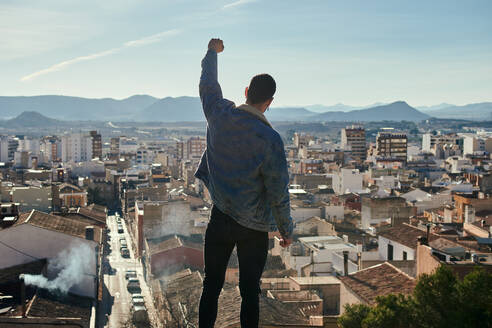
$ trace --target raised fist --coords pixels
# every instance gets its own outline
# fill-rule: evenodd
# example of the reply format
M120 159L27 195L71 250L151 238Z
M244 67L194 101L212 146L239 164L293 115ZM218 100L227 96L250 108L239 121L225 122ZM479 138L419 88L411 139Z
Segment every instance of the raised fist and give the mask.
M209 50L213 50L217 53L219 53L223 51L224 49L223 41L220 39L216 38L212 38L209 42L208 47Z

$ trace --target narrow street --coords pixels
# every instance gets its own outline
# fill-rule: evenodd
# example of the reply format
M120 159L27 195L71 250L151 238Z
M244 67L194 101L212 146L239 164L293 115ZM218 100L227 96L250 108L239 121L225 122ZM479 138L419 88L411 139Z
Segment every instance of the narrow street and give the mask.
M147 310L153 327L158 328L162 327L162 323L158 322L155 309L151 297L149 288L145 282L143 276L143 269L140 262L134 257L134 253L132 245L124 220L120 219L124 229L124 233L117 233L117 216L108 216L107 223L109 230L109 243L110 247L109 254L105 257L108 264L104 272L104 280L105 288L103 294L103 300L99 310L101 314L98 327L118 328L130 318L132 305L131 302L131 296L127 289L127 281L125 277L126 270L135 270L137 274ZM126 239L130 253L130 258L121 257L119 240L123 235ZM105 315L107 313L107 320Z

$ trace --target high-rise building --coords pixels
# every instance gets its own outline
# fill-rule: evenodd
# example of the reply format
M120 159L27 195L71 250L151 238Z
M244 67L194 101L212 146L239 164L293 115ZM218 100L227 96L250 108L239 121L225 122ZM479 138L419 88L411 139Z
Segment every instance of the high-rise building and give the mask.
M48 136L41 139L40 144L40 156L41 162L50 162L57 161L61 159L61 141L56 137Z
M65 135L61 137L62 142L62 162L82 162L91 161L93 157L92 146L92 138L90 135L81 133L76 133L69 135Z
M406 134L402 132L397 132L390 129L385 129L383 131L378 132L377 139L377 157L384 159L393 160L405 162L407 161L407 153L408 139Z
M98 134L97 131L93 130L95 131L90 131L90 135L92 139L92 157L93 159L96 158L102 159L102 141L101 134Z
M19 140L17 137L7 136L1 136L0 139L0 162L4 162L4 163L13 161L14 159L14 155L17 150L19 146Z
M184 146L184 142L180 141L177 141L176 144L176 156L178 159L182 159L186 157L185 156L186 151Z
M120 151L120 138L118 137L114 137L110 139L110 158L115 158L119 157Z
M206 139L202 137L191 137L191 138L187 140L186 146L187 150L187 158L190 159L196 158L200 159L202 155L206 148Z
M341 132L341 148L346 151L350 153L352 158L362 161L366 160L367 154L366 140L365 133L365 128L358 126L350 126L352 127L343 128Z

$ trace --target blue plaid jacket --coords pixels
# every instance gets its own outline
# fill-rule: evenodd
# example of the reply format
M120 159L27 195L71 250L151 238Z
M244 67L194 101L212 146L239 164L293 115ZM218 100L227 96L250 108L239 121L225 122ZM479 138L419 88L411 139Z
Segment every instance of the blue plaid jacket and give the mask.
M261 112L253 107L246 105L236 107L234 103L223 98L221 88L217 79L217 53L210 49L202 61L202 71L199 88L204 113L207 120L207 147L203 155L195 176L204 182L209 191L214 205L245 227L261 231L274 231L278 229L283 237L291 238L293 229L288 188L289 179L283 143L279 134L274 130Z

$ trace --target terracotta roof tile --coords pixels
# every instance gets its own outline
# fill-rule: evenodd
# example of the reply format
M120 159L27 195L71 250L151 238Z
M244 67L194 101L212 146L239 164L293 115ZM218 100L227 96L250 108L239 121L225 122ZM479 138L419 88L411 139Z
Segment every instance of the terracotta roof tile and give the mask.
M373 304L378 296L384 296L390 294L411 294L416 285L415 279L409 276L387 262L384 263L370 267L349 275L340 277L341 282L363 300L369 304Z
M427 232L405 223L386 229L388 230L381 231L378 235L399 243L406 246L411 248L416 249L417 245L417 241L419 237L426 237ZM430 241L440 237L430 232Z
M301 314L298 305L295 303L286 303L260 295L260 325L270 325L274 326L291 325L309 325L309 318ZM237 287L222 290L219 300L218 314L215 326L218 327L228 327L232 325L239 324L240 320L241 298L238 286Z
M201 244L197 244L183 237L178 237L176 234L171 236L165 236L164 238L146 239L149 246L151 255L161 252L164 252L171 249L180 247L184 247L195 248L203 251L203 247Z
M59 216L42 212L33 209L30 213L22 213L15 225L28 224L42 228L86 239L85 238L85 228L91 224L72 218ZM94 239L97 243L101 241L101 228L94 226Z

